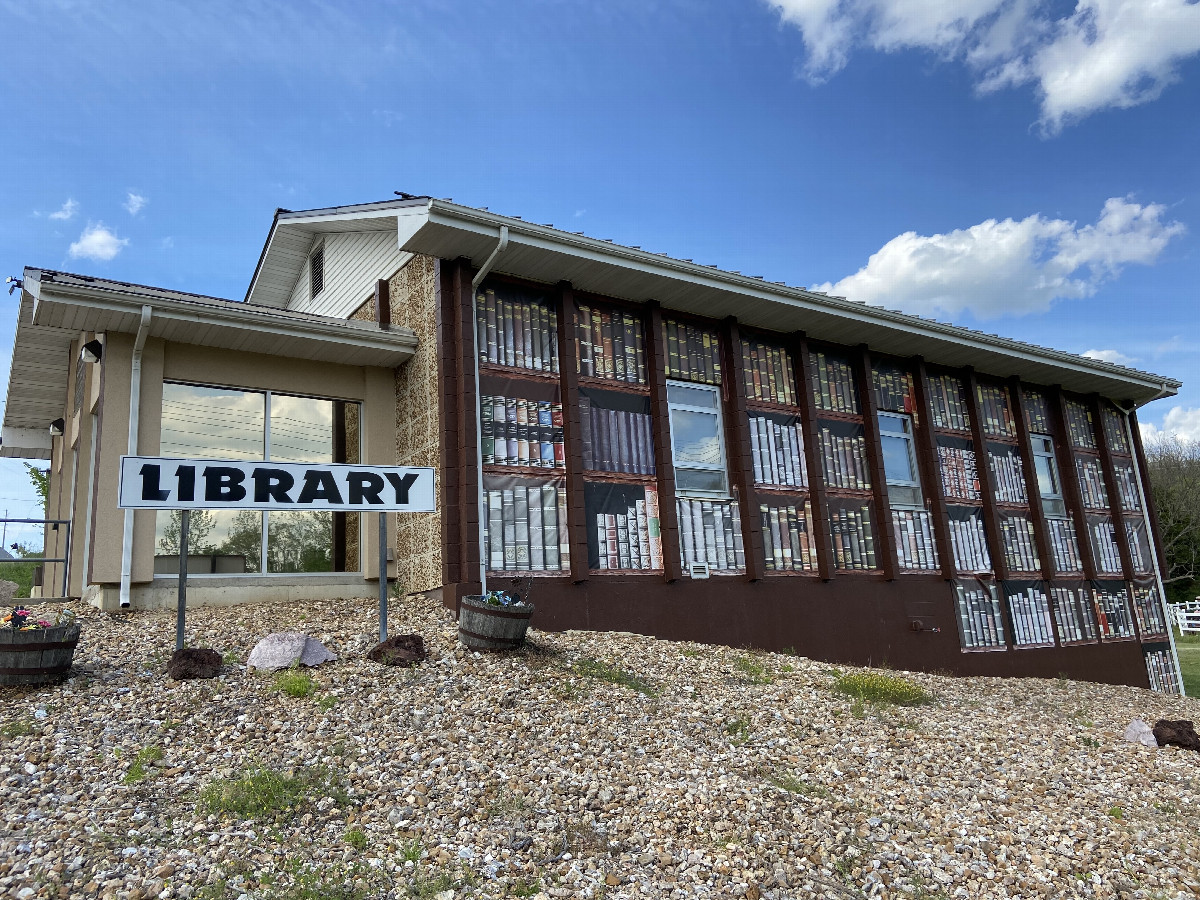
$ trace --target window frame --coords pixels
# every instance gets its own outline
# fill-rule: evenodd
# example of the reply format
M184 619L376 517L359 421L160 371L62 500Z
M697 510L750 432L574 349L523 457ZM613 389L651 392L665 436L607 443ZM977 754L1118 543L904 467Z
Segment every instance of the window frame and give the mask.
M1063 519L1070 518L1064 493L1062 475L1057 462L1057 450L1052 435L1030 432L1029 437L1030 448L1033 461L1034 477L1043 514L1046 518ZM1057 493L1044 492L1038 468L1038 460L1046 460L1050 473L1058 488ZM1061 507L1061 511L1055 512L1047 505L1058 503ZM1049 449L1038 449L1041 441L1045 441Z
M915 426L911 414L879 410L877 414L881 459L883 464L889 509L921 509L925 508L915 441ZM906 446L912 480L894 478L887 468L887 454L882 451L885 438L892 438L903 441ZM891 486L912 490L916 498L910 502L898 502L893 498L890 490ZM883 424L884 418L897 420L905 425L903 432L885 430Z
M676 478L675 496L728 500L732 499L727 459L727 450L724 432L723 400L720 385L716 385L668 379L666 385L672 468L676 471L720 472L723 487L719 490L710 490L690 488L681 489ZM700 465L692 463L682 465L677 461L676 438L672 414L675 410L713 416L716 421L716 433L721 465ZM703 391L713 394L715 403L710 407L703 407L671 400L671 387Z

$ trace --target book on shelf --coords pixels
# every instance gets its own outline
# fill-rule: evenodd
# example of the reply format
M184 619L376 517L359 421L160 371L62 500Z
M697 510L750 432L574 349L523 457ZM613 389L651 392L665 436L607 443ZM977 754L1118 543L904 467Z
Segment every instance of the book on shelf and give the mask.
M477 337L481 362L541 372L558 373L558 326L556 309L535 297L522 296L520 291L489 288L476 295L476 313Z
M1082 571L1082 565L1074 523L1070 518L1046 518L1048 536L1056 571L1060 573Z
M1152 690L1160 693L1179 694L1179 678L1173 659L1169 651L1164 649L1147 651L1145 657L1148 675Z
M1150 556L1148 543L1146 539L1146 532L1140 521L1126 520L1124 524L1131 562L1134 572L1141 574L1148 573L1150 569Z
M936 428L966 431L970 430L966 393L962 380L952 375L939 374L927 377L932 422Z
M961 645L963 649L1003 648L1005 644L1005 632L1000 605L994 593L981 585L955 582L956 603Z
M809 364L815 405L822 409L841 413L860 414L860 409L853 367L844 359L828 354L821 350L809 350Z
M1072 446L1081 449L1096 450L1096 441L1091 412L1086 405L1074 400L1067 400L1065 404L1065 415L1068 433Z
M498 571L555 571L567 568L570 563L566 522L566 489L550 484L516 484L511 487L485 490L485 554L489 570Z
M858 508L834 507L829 508L829 530L836 568L853 571L877 569L873 529L869 506L863 506Z
M562 404L496 395L481 395L480 420L482 457L484 465L565 468L565 448L563 437Z
M972 449L944 446L939 444L937 448L939 460L939 470L944 496L949 500L969 500L978 501L982 499L980 482L975 453Z
M1134 608L1139 629L1144 639L1148 635L1165 635L1167 630L1162 605L1159 599L1159 594L1156 585L1134 586L1132 590Z
M676 502L680 528L681 555L685 571L694 563L707 564L712 571L744 571L745 563L743 537L739 510L733 501L707 500L678 498Z
M1106 439L1111 452L1124 455L1129 455L1131 451L1126 431L1124 417L1114 409L1106 404L1102 409L1102 420Z
M993 385L977 384L977 398L979 406L979 413L985 432L991 435L1012 438L1017 434L1011 411L1008 392L1005 388Z
M1049 608L1049 598L1041 588L1036 586L1029 586L1023 590L1007 593L1007 600L1013 624L1014 644L1020 646L1053 645L1054 641L1054 633Z
M1117 464L1113 468L1115 481L1123 510L1127 512L1141 511L1141 503L1133 468L1127 465Z
M1057 625L1060 642L1065 643L1092 641L1097 640L1097 629L1094 610L1086 589L1057 586L1050 589L1053 613Z
M1007 516L1001 519L1001 534L1007 566L1014 571L1035 572L1040 570L1041 562L1036 548L1033 524L1030 519L1020 516Z
M1050 422L1049 399L1044 393L1034 390L1023 390L1023 397L1028 431L1035 434L1050 434L1052 430Z
M580 425L583 464L584 470L646 475L654 475L656 471L651 414L609 409L599 406L589 397L581 395L579 399Z
M645 346L641 318L629 312L605 310L581 304L576 307L575 322L575 337L579 374L590 377L610 379L638 384L646 383Z
M867 490L871 487L866 451L866 442L863 434L849 435L836 434L828 426L821 426L819 440L824 478L827 487L835 488Z
M878 410L912 414L916 408L912 374L894 367L883 365L872 366L872 386Z
M1116 589L1095 588L1092 593L1096 611L1098 629L1102 638L1129 638L1134 636L1134 626L1129 607L1126 589L1123 585Z
M987 544L982 515L977 513L964 519L950 518L949 529L956 570L960 572L991 572L992 563Z
M916 570L937 570L940 565L933 532L932 514L925 510L893 509L891 514L896 543L897 561L902 568Z
M666 355L667 377L716 385L721 383L720 345L718 334L714 331L687 323L669 319L663 319L663 338Z
M645 497L625 507L624 513L596 513L597 544L599 553L598 570L653 570L662 568L661 533L658 513L657 492L654 488L646 488Z
M806 488L808 484L803 429L799 420L784 425L769 417L750 414L749 419L754 481L759 484Z
M810 502L806 501L801 505L772 506L764 503L759 506L764 546L764 560L766 571L815 571L817 567L816 538L812 528L812 510Z
M1092 533L1095 561L1097 570L1102 573L1118 575L1122 573L1122 567L1115 526L1111 519L1104 518L1090 521L1089 526Z
M789 351L783 348L767 345L751 339L742 339L742 361L745 384L745 397L750 400L772 402L795 406L797 401L793 360Z
M989 448L988 455L995 482L994 498L996 502L1022 504L1028 503L1022 458L1015 452L996 453Z
M1100 461L1096 458L1079 456L1076 460L1076 467L1077 477L1084 507L1091 509L1108 509L1109 502Z

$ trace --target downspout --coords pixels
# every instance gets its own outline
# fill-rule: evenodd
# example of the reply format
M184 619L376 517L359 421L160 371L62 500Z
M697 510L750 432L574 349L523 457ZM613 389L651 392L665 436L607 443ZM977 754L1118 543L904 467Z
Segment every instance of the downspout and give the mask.
M138 446L142 352L147 338L152 315L152 307L143 304L139 326L135 339L132 356L129 410L128 455L137 455ZM132 552L134 521L134 510L126 509L124 513L119 602L121 608L130 608L130 590L132 567Z
M481 585L481 593L487 594L486 575L488 561L485 543L485 530L487 522L484 499L486 494L483 489L482 436L478 418L479 412L478 405L474 413L476 417L476 470L479 476L479 487L477 499L479 563L479 574ZM471 326L476 342L478 338L478 317L476 293L478 287L490 272L500 254L506 250L509 240L509 230L507 225L501 225L497 245L472 280L471 301ZM475 348L474 359L474 378L476 403L480 395L480 355L479 348Z
M1174 621L1170 613L1166 599L1165 586L1162 579L1163 560L1159 559L1157 543L1153 538L1153 532L1149 517L1149 506L1143 480L1143 475L1137 453L1131 453L1131 460L1134 467L1136 484L1141 505L1141 512L1148 545L1155 563L1154 574L1160 600L1160 612L1166 624L1168 638L1176 674L1176 686L1180 696L1186 696L1174 634ZM1134 403L1127 409L1114 402L1114 406L1123 414L1126 439L1132 451L1134 445L1130 414L1142 405L1145 405L1170 393L1168 386L1163 382L1158 393L1142 403Z

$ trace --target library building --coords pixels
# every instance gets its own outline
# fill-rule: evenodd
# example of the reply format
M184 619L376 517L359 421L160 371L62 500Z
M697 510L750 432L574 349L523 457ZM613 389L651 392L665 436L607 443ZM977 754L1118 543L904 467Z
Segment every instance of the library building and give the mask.
M105 609L173 606L180 564L180 513L118 507L117 476L122 455L434 468L436 512L388 514L385 546L373 516L337 511L192 510L189 531L188 602L206 604L377 596L381 548L402 591L436 597L451 611L465 595L530 586L535 628L606 630L795 653L829 662L998 676L1068 677L1179 693L1182 687L1162 588L1161 546L1135 410L1180 388L1168 378L427 197L404 195L382 203L276 213L244 299L235 301L34 268L24 270L0 455L44 460L51 476L45 556L39 595L81 597Z

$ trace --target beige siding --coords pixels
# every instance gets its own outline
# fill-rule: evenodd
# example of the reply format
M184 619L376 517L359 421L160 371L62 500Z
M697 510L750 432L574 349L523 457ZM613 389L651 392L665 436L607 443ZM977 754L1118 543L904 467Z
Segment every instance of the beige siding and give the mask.
M377 280L391 276L403 263L408 254L402 254L397 247L395 232L338 233L326 235L324 241L324 290L315 298L309 297L309 267L306 259L288 305L290 309L342 318L348 318L371 293Z

